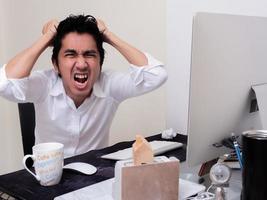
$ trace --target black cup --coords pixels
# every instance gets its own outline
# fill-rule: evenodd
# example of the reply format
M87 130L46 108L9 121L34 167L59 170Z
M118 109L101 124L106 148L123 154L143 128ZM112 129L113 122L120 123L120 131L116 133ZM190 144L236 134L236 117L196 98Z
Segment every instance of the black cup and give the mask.
M242 200L267 200L267 131L263 130L254 130L248 131L243 133L242 138L242 158L243 162L242 181Z

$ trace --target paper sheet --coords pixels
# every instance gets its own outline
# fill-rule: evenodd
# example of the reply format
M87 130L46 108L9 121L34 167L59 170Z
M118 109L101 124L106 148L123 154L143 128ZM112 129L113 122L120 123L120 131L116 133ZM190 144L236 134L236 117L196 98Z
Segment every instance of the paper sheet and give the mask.
M257 100L257 102L259 110L260 118L261 118L262 128L266 130L267 128L267 83L265 84L263 84L252 86L252 88L255 92Z
M54 200L97 200L113 200L112 195L112 185L114 181L114 178L113 178L91 185L74 191L54 198Z

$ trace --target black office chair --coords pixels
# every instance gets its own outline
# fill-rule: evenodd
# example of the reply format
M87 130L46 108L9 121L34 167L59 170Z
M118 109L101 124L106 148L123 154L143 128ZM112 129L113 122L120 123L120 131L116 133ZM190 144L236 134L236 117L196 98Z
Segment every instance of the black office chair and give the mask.
M32 154L32 147L34 146L35 140L34 132L35 128L35 113L34 104L32 103L18 103L19 116L21 129L22 138L24 155L28 154Z

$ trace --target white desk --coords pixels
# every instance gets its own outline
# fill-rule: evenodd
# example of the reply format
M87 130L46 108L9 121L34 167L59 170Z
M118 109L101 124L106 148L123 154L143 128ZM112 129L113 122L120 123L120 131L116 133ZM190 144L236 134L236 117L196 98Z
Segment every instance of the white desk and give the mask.
M231 200L240 200L240 198L242 187L242 174L240 170L232 170L232 176L230 180L230 187L228 191L228 199Z
M55 198L54 200L114 200L112 197L112 190L114 179L114 178L86 187L69 193L68 193ZM190 196L196 194L194 193L200 192L205 190L205 187L201 185L197 184L181 179L179 181L179 199L183 199Z
M102 182L65 194L57 197L53 200L107 200L113 200L112 195L112 184L114 180L113 178ZM230 186L227 190L227 199L230 200L240 200L240 195L242 186L241 171L239 170L233 170L232 172L232 176L230 182ZM200 189L193 186L188 185L188 183L180 179L179 191L180 193L179 197L185 196L189 193L190 195L190 191L184 191L189 189L190 188L194 190ZM182 173L184 169L187 174L190 170L186 169L185 163L181 163L181 171ZM210 182L208 177L206 178L207 180L205 186L209 188ZM195 168L191 168L191 172L196 170L197 168L196 166ZM182 199L184 198L179 198Z
M240 196L242 188L242 175L241 170L232 170L232 176L230 180L230 186L227 190L227 200L240 200ZM197 182L198 177L197 175L199 170L201 166L200 165L193 167L189 167L186 161L184 162L182 162L180 168L182 174L180 176L182 177L186 177L195 182ZM210 186L210 182L209 175L206 175L204 184L206 187L207 188Z

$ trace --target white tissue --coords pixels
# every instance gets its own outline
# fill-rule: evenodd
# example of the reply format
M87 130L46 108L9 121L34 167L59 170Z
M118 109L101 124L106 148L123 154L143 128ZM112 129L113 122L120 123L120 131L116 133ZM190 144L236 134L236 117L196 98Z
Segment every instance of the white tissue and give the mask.
M162 131L162 133L161 137L164 139L174 139L172 138L176 137L177 133L171 128L169 129L165 129L167 130Z

